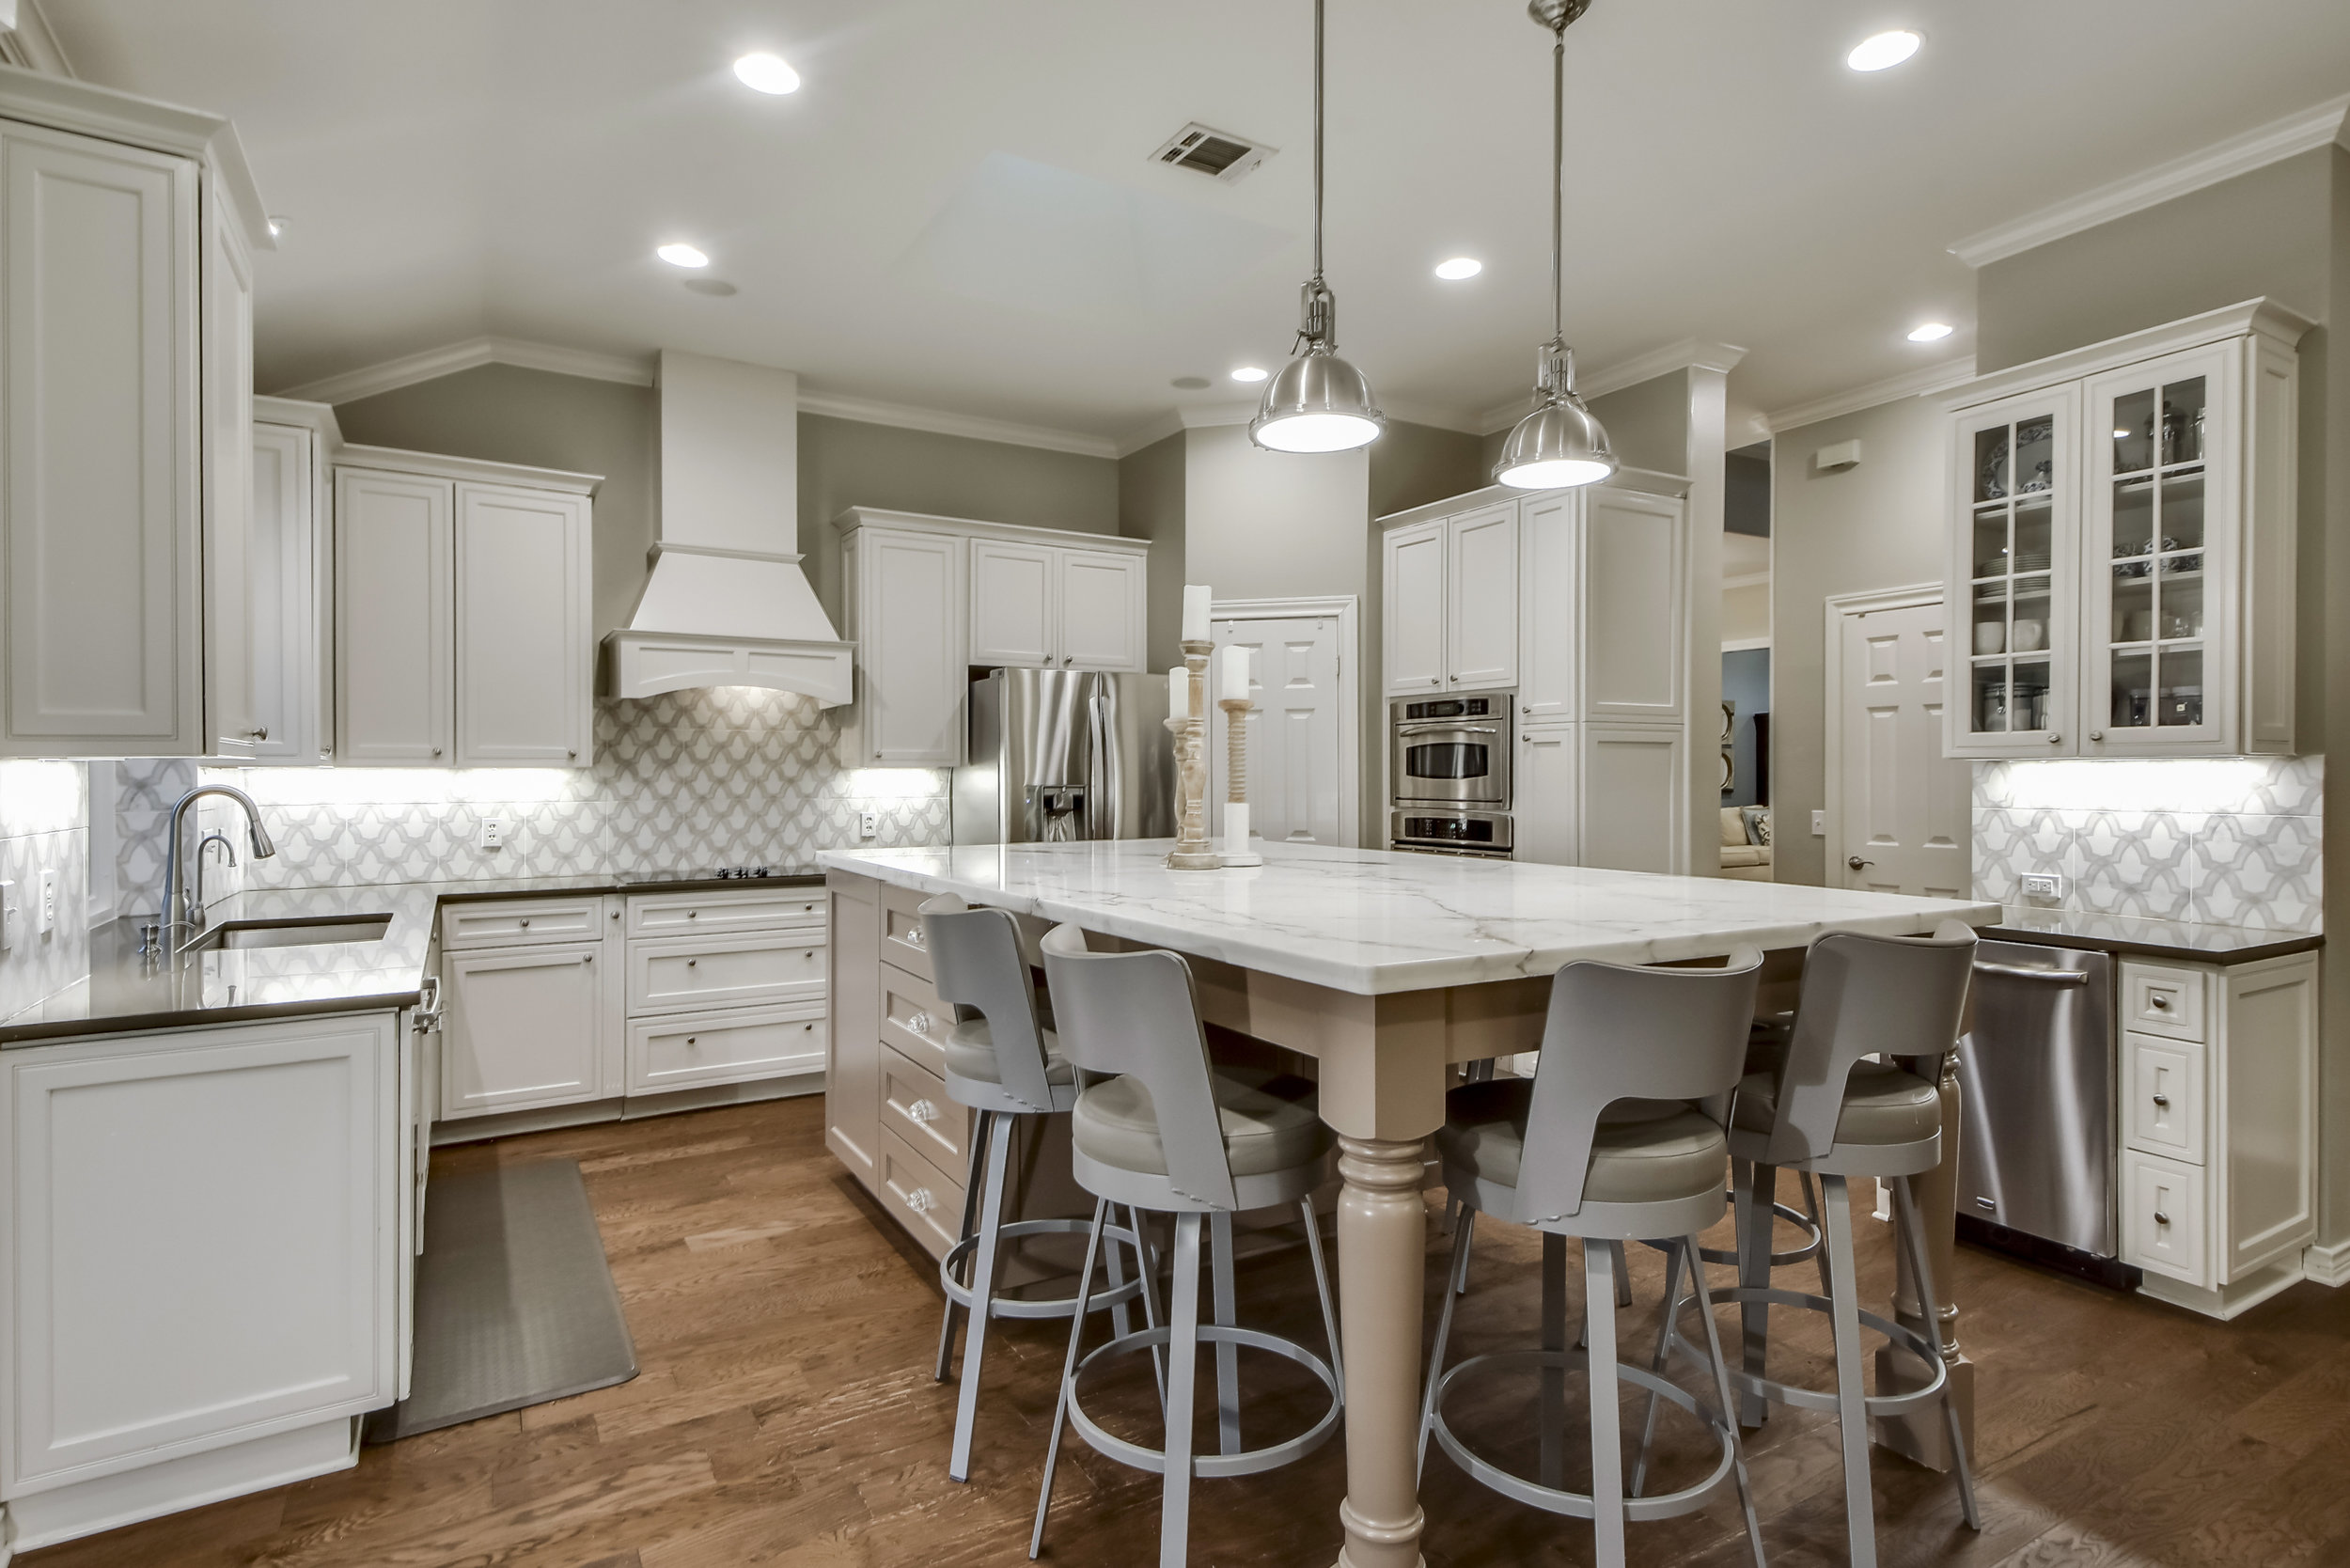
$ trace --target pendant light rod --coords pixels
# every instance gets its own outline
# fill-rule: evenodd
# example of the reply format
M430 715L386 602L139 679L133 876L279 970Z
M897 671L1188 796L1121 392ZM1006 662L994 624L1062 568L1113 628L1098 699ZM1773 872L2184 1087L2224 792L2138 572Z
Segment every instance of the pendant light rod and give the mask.
M1312 179L1313 186L1313 276L1317 281L1323 277L1324 94L1324 0L1314 0L1314 132Z
M1554 24L1554 166L1552 185L1553 215L1550 279L1553 309L1553 339L1563 339L1563 290L1561 259L1563 237L1563 91L1564 31L1568 21L1563 17Z

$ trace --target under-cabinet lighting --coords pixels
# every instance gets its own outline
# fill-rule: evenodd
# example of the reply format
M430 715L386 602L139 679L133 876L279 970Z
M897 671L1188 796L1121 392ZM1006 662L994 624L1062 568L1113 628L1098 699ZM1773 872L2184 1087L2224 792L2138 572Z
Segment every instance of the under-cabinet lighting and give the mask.
M862 768L850 771L845 781L846 793L853 798L870 799L911 799L945 795L948 788L939 771L926 768Z
M1922 323L1906 334L1909 341L1920 343L1937 341L1952 335L1954 328L1947 323L1935 321Z
M759 52L744 55L733 63L734 73L745 85L760 92L772 95L782 95L796 91L801 85L801 77L787 62L773 54Z
M2009 763L2010 806L2016 808L2096 809L2128 811L2212 812L2260 810L2256 789L2274 764L2258 758L2217 759L2054 760Z
M589 776L584 769L444 769L323 767L315 769L257 768L243 771L242 785L261 805L432 806L476 802L524 803L569 799L575 788L584 792Z
M1907 60L1918 51L1921 42L1920 34L1906 30L1892 30L1872 36L1855 47L1847 56L1847 64L1853 70L1865 72L1884 70Z
M682 268L697 269L709 266L710 257L693 244L682 243L670 243L660 245L656 251L657 257L666 262Z

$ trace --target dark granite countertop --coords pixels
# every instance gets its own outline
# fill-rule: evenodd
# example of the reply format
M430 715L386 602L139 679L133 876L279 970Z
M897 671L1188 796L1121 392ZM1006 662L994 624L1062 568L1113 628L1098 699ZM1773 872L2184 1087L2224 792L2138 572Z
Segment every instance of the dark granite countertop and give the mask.
M279 1018L315 1013L406 1008L420 1001L434 923L441 903L525 897L639 892L739 891L758 887L822 886L822 871L794 871L758 880L698 875L594 875L243 892L212 904L208 930L234 923L390 916L384 933L374 940L221 950L196 949L166 964L138 953L140 919L125 917L93 929L90 934L90 976L42 1002L0 1021L0 1048L48 1043L65 1038Z
M2323 945L2324 936L2280 931L2010 905L1998 924L1980 931L1982 937L2168 958L2225 965L2263 960L2315 949Z

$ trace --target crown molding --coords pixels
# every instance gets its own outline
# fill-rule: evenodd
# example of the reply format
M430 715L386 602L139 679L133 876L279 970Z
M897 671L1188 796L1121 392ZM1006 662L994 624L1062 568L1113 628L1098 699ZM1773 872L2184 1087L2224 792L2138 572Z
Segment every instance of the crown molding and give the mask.
M1118 441L1082 432L1000 420L979 416L886 402L814 390L803 384L797 403L801 412L868 423L1113 460L1122 454Z
M1179 409L1167 409L1145 423L1131 430L1117 442L1117 456L1121 459L1182 432L1186 427Z
M1942 391L1974 378L1976 359L1970 355L1959 359L1938 362L1886 379L1764 414L1760 417L1772 435L1777 436L1799 428L1880 405Z
M1945 406L1958 409L2214 343L2258 335L2290 353L2316 323L2282 304L2262 297L2000 369L1957 384Z
M1709 369L1726 374L1742 362L1747 352L1743 347L1690 337L1576 376L1576 393L1588 400L1683 369ZM1511 428L1533 407L1531 392L1486 410L1479 418L1477 433L1489 434Z
M281 390L275 395L290 399L337 404L357 400L492 363L645 387L653 384L653 367L650 357L618 355L508 338L480 337L431 349Z
M1969 266L1978 268L2328 144L2350 145L2343 137L2350 125L2350 94L2345 94L2175 160L2091 190L2013 221L1957 241L1948 249Z

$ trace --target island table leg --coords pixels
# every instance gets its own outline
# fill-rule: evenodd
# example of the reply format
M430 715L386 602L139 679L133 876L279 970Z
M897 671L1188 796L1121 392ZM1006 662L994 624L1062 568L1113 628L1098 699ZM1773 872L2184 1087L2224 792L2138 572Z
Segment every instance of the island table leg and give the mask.
M1340 1295L1345 1367L1345 1427L1348 1491L1340 1512L1345 1536L1340 1568L1419 1568L1422 1521L1415 1463L1420 1396L1421 1331L1426 1213L1421 1197L1423 1143L1340 1137L1340 1171L1344 1184L1338 1210Z

